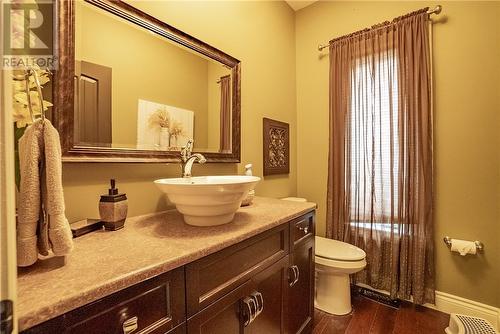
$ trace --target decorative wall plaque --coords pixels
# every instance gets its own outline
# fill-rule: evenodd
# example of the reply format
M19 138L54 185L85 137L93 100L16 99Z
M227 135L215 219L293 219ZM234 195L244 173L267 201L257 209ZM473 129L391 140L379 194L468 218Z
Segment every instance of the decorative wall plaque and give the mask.
M263 118L263 158L264 164L263 173L264 175L283 174L289 174L289 124L282 122L266 118Z

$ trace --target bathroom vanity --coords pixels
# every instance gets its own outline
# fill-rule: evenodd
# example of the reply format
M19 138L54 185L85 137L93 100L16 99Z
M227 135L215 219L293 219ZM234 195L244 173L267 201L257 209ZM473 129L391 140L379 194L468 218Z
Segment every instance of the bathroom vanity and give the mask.
M312 328L314 284L314 203L299 203L256 197L252 206L239 209L233 222L225 225L203 228L190 226L184 223L180 214L174 210L159 214L128 219L123 230L112 232L99 231L76 239L74 252L67 258L65 266L56 258L38 262L33 268L21 270L18 277L19 310L19 329L25 333L264 333L310 333Z

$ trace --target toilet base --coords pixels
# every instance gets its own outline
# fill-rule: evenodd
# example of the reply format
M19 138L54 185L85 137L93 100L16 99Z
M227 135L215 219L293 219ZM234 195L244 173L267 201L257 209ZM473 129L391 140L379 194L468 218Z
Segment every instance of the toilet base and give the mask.
M349 274L333 273L328 271L316 270L316 282L315 303L315 307L320 310L335 315L346 315L352 311L352 310Z

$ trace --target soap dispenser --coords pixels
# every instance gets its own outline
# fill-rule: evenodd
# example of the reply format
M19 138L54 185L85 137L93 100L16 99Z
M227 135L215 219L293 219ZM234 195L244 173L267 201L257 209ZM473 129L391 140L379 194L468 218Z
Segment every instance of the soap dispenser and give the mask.
M242 202L241 206L247 206L251 204L255 196L255 189L254 191L253 189L249 191L246 197ZM252 164L249 164L245 165L245 175L250 176L252 176L253 175L252 170Z
M123 228L127 216L128 208L128 203L127 199L126 194L119 194L118 189L116 187L115 180L111 178L110 183L111 188L108 190L108 194L103 195L100 197L99 208L100 218L104 225L106 230L114 231Z

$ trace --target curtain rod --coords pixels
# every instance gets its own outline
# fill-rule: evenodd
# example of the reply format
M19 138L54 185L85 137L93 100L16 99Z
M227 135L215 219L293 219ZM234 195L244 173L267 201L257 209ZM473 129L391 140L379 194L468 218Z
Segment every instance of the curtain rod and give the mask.
M442 7L441 5L437 5L435 8L427 11L427 14L431 15L432 14L438 14L442 11ZM329 44L319 44L318 47L318 51L322 51L324 49L329 47Z

